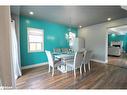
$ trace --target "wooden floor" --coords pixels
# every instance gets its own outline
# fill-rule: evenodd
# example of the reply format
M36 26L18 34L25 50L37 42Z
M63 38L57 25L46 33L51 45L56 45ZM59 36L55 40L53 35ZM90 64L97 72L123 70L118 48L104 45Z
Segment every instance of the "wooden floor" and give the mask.
M77 78L75 79L73 75L73 72L64 73L64 74L57 71L56 70L55 75L53 78L49 72L48 74L48 66L38 67L33 69L23 70L23 76L18 79L17 82L17 89L126 89L127 87L127 69L118 67L118 66L111 65L107 64L105 65L100 63L96 63L92 62L91 68L92 68L90 72L85 73L84 72L82 76L79 75L79 71L77 69Z
M113 56L109 56L108 59L109 62L107 63L109 64L121 67L126 68L127 68L127 55L125 54L120 55L122 56L117 57Z

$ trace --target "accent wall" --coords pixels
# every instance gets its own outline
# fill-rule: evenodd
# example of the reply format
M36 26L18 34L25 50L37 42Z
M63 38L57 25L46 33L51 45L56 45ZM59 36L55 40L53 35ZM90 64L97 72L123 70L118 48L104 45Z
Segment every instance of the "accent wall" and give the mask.
M36 52L28 53L28 49L27 32L27 27L37 28L39 29L43 29L44 31L44 49L47 50L53 51L54 48L69 48L69 44L65 37L65 34L68 33L69 33L68 30L69 27L65 25L56 23L43 20L32 18L24 16L20 16L20 44L21 60L21 64L22 66L26 66L35 64L44 63L42 62L47 62L47 57L45 53L46 52ZM76 37L78 33L78 29L76 28L72 28L72 32L76 34Z

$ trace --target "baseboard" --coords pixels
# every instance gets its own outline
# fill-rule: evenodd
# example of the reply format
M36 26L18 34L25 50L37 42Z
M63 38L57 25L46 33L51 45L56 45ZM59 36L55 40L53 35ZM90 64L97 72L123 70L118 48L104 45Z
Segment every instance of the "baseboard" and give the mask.
M94 59L92 59L90 60L95 62L102 63L107 63L108 61L107 60L105 61Z
M31 65L21 67L22 71L24 69L28 69L37 67L41 66L46 65L49 63L45 62L43 63L42 63ZM90 60L95 62L102 63L107 63L108 61L107 60L105 61L93 59Z
M37 67L41 66L46 65L49 63L45 62L43 63L42 63L31 65L21 67L22 71L24 69L28 69Z

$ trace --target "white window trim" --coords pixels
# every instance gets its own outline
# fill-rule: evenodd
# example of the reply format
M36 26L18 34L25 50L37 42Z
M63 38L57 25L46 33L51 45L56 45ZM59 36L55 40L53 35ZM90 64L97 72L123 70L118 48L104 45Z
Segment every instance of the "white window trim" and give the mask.
M44 31L45 30L36 28L28 27L27 28L27 49L28 53L43 52L44 52ZM42 47L43 45L42 50L37 51L39 50L34 51L30 51L29 43L29 39L28 28L41 30L43 34L43 40Z

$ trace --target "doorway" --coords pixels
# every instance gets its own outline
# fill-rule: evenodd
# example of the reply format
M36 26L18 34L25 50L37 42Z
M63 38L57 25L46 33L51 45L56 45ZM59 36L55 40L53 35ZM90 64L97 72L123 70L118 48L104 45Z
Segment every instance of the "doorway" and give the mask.
M127 60L126 55L127 57L126 53L127 55L127 25L122 25L124 26L120 26L109 28L108 31L109 31L108 34L108 64L109 64L125 68L127 68Z

